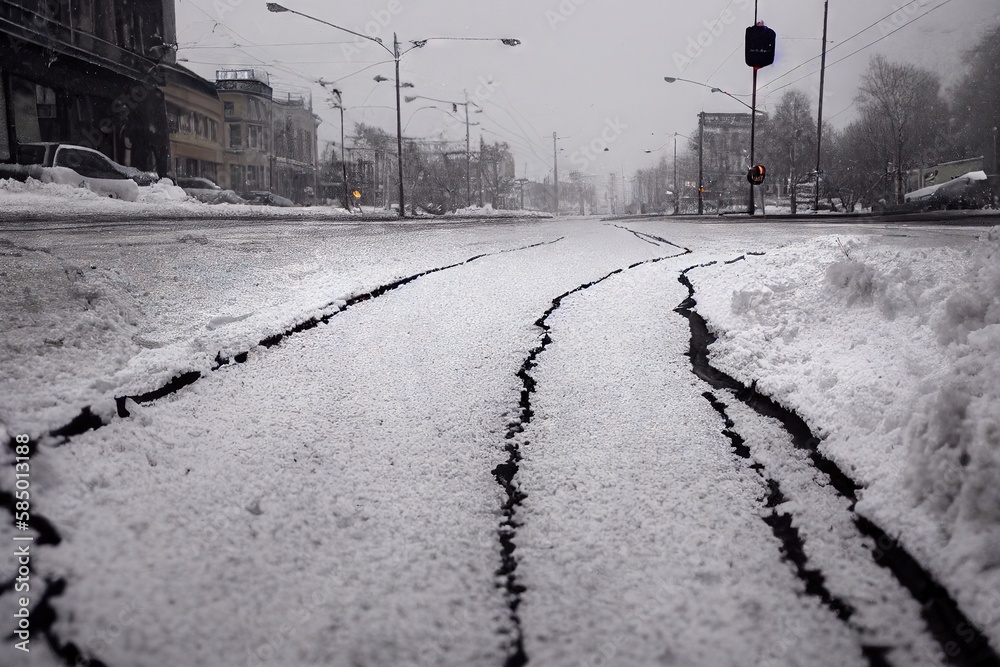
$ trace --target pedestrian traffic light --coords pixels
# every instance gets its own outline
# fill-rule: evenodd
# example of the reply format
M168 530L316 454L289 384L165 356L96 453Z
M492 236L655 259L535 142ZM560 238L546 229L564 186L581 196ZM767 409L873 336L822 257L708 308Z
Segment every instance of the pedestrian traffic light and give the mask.
M765 27L762 21L746 29L745 50L745 61L747 65L757 69L773 64L775 57L775 50L776 34L772 29Z
M765 179L766 170L764 166L759 164L753 166L748 170L747 179L752 185L761 185Z

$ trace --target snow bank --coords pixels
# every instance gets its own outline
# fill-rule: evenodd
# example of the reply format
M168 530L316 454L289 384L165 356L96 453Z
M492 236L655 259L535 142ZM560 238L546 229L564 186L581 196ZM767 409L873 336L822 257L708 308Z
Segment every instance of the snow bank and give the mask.
M940 344L946 347L948 367L921 396L904 431L903 439L910 457L909 485L916 498L935 514L942 517L944 530L951 537L958 533L968 536L990 534L1000 545L1000 228L994 228L976 253L968 272L937 311L933 325ZM991 557L1000 566L1000 552L994 551Z
M821 450L864 487L857 509L887 528L934 573L997 646L1000 641L1000 539L1000 227L978 242L944 236L905 243L873 236L851 239L826 237L773 250L763 257L747 256L745 261L692 271L699 311L719 338L711 349L714 364L747 384L756 381L758 388L803 416L823 439Z
M103 199L100 195L86 188L65 183L45 182L29 177L24 182L12 179L0 179L0 195L8 199L12 195L34 195L44 197L67 199L81 199L98 200Z
M142 203L179 202L186 201L190 199L183 189L175 185L172 180L164 178L149 186L140 188L140 193L137 201Z
M552 217L547 213L537 211L521 210L509 210L495 209L488 203L481 207L477 206L470 206L446 213L446 217L455 216L470 217Z

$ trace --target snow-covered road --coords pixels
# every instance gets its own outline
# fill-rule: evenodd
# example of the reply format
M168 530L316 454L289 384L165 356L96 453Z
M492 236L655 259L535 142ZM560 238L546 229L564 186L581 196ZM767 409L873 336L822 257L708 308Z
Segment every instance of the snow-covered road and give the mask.
M104 229L0 230L4 274L24 290L3 297L9 315L0 415L9 437L22 432L45 442L32 457L32 510L49 520L62 541L35 548L32 594L39 634L51 618L49 649L37 634L28 657L3 644L4 664L196 665L550 665L970 665L969 650L947 659L947 639L902 582L873 556L871 537L857 532L853 508L775 420L762 416L692 372L692 323L675 308L690 295L678 278L690 267L845 234L868 236L903 253L935 247L968 254L981 230L916 230L906 239L884 229L562 220L426 225L221 224L194 230L175 225ZM86 408L98 427L60 440L49 435ZM134 401L186 372L193 383L156 400ZM12 618L13 592L0 592L0 618ZM827 435L840 427L833 418L814 426Z

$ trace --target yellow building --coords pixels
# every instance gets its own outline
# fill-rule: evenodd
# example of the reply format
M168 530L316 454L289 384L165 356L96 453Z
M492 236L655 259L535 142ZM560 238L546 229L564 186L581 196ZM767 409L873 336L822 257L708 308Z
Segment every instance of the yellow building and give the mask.
M213 83L180 66L174 65L165 68L166 81L162 89L165 97L170 138L170 163L172 176L189 177L202 176L218 183L224 162L223 143L223 105Z

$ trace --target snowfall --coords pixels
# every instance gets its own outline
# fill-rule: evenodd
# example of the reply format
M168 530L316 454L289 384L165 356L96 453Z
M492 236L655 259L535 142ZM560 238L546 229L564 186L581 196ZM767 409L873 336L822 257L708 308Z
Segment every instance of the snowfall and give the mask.
M197 208L187 200L116 202L51 186L0 185L0 423L10 444L0 456L0 496L13 514L15 436L30 436L30 513L47 520L58 539L1 522L0 665L515 665L811 665L940 665L967 647L949 645L881 556L904 550L955 600L965 620L951 634L972 643L973 625L1000 652L1000 228L920 225L573 219L382 222L325 218L320 209L260 221L225 208L199 221L159 220L164 207ZM712 386L692 371L692 324L679 306L703 317L712 335L710 365L801 417L820 441L816 453L795 446L780 421L751 409L742 391ZM30 591L15 593L14 537L32 535ZM15 648L15 613L24 595L34 610L29 654ZM859 487L855 505L814 462L828 460ZM804 553L798 565L774 525L788 518ZM884 531L884 541L859 533L857 515ZM63 430L83 413L100 421L96 428ZM150 396L186 373L191 384Z

